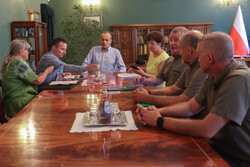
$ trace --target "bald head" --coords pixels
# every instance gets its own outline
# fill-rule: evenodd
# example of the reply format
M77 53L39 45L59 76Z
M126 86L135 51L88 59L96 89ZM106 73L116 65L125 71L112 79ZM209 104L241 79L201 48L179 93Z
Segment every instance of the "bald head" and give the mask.
M203 36L203 32L202 34L200 31L196 30L192 30L188 32L184 34L184 35L181 39L181 46L184 47L188 45L191 46L191 47L196 49L199 41Z
M230 63L233 58L233 52L234 48L233 46L233 42L231 38L228 34L221 32L215 32L204 35L201 39L200 38L199 45L202 50L213 53L213 54L216 58L217 61L225 63Z
M198 41L202 38L203 34L199 31L195 30L191 30L183 35L180 41L180 45L182 57L183 61L188 64L191 64L197 60L198 56L198 54L196 50L198 43Z

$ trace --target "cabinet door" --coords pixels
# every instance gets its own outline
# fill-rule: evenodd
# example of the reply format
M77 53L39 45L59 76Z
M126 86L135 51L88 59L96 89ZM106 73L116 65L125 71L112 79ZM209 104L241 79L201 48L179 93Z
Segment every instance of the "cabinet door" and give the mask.
M125 63L128 63L133 61L132 51L131 42L131 33L130 29L123 29L119 30L119 43L121 47L120 46L120 51L122 56Z
M198 26L188 26L187 28L191 30L198 30L204 34L206 34L210 32L210 27L208 30L207 26L202 26L196 25Z
M147 58L149 54L149 50L147 46L146 39L146 37L148 33L148 29L137 29L137 42L136 40L137 51L136 56L137 54L137 60L147 60Z
M47 52L47 36L46 23L31 21L13 21L12 24L12 40L16 39L20 39L25 40L30 44L32 48L31 49L29 59L28 61L31 68L34 69L35 69L39 61L41 56Z

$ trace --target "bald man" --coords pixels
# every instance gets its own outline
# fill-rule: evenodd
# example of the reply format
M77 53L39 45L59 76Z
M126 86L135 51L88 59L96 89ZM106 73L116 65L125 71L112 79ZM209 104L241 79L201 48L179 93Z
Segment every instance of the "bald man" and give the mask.
M90 65L91 64L99 64L102 72L126 72L126 67L123 60L119 50L110 46L112 42L112 36L110 32L106 31L102 33L100 39L101 46L96 46L91 49L84 61L82 65L85 67Z
M153 104L159 106L166 106L171 105L176 103L190 100L198 91L204 80L206 75L202 71L199 64L198 59L198 54L196 50L198 43L199 39L201 39L203 35L200 31L194 30L188 32L182 37L180 41L180 45L182 56L183 61L188 65L184 70L180 78L173 85L159 89L155 89L148 91L144 89L138 89L133 92L133 96L137 102L148 103Z
M203 71L209 74L200 90L191 100L166 107L158 109L151 107L146 108L138 105L138 111L140 119L146 124L171 131L187 135L207 138L215 150L232 166L250 166L250 146L249 142L250 130L249 131L250 123L250 69L245 65L236 63L233 58L233 43L230 36L221 32L215 32L206 35L199 41L197 52L198 50L200 65ZM207 116L201 120L197 120L177 118L175 117L188 117L199 112L203 107L207 107L209 112Z

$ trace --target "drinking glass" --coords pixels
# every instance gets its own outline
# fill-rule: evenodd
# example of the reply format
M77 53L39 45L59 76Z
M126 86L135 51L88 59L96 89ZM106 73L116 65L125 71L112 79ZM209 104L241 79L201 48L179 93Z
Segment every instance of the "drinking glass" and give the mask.
M111 122L114 123L120 123L121 121L120 115L121 117L120 110L118 104L119 103L110 103L111 113Z
M90 114L89 124L98 124L99 123L98 118L99 108L98 104L93 104L90 109L89 115Z

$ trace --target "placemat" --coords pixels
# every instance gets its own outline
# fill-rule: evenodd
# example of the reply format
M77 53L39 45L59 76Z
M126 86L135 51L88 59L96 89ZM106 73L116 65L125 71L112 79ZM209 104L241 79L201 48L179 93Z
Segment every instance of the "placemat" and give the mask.
M92 132L107 131L114 130L112 131L119 130L138 130L138 129L135 124L132 113L131 111L124 111L128 122L129 123L125 126L111 126L93 127L84 127L83 124L83 118L85 113L76 113L76 117L73 123L72 128L71 127L70 133L81 132Z

